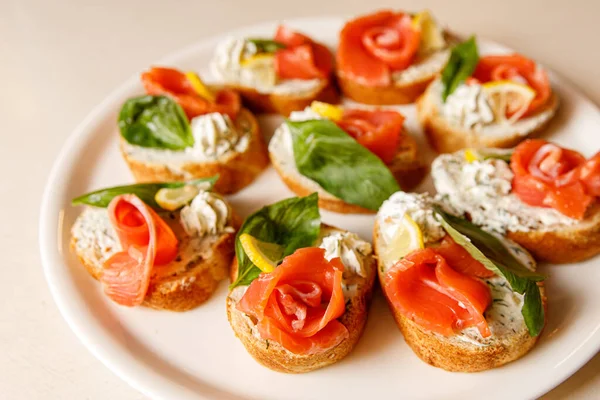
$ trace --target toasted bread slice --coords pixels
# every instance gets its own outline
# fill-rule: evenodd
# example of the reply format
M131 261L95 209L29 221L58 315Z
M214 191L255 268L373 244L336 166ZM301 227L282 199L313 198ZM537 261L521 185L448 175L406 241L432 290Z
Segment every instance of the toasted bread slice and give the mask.
M237 127L243 131L249 132L249 141L246 150L242 152L232 151L228 152L216 160L188 161L175 160L167 163L161 160L154 161L150 158L136 157L130 149L130 145L120 136L121 152L137 182L179 181L213 176L218 174L219 178L213 189L217 193L229 194L237 192L251 183L268 165L267 149L255 116L246 109L242 109L235 122ZM135 153L147 154L143 150L137 149ZM157 151L153 149L147 152ZM171 152L167 150L163 152Z
M515 305L511 303L512 310L507 311L503 308L501 312L508 312L515 313L515 318L521 318L521 324L517 324L515 329L503 329L499 335L494 330L494 326L490 324L492 331L492 337L484 339L476 335L471 337L460 335L446 337L427 330L404 316L395 309L390 299L386 297L395 320L407 343L419 358L429 364L449 371L460 372L476 372L498 367L520 358L534 347L539 337L531 337L520 314L520 309L514 309ZM384 253L386 244L382 238L377 219L374 228L373 240L375 253L380 254ZM378 274L381 285L385 282L387 270L378 258ZM494 313L490 308L499 307L498 303L494 301L486 312L486 319L490 320L489 315ZM543 303L545 308L546 302L545 293L542 289ZM498 277L494 279L503 279Z
M447 120L441 111L441 82L437 79L427 89L417 102L417 113L418 119L423 128L430 145L439 153L450 153L466 148L508 148L513 147L527 138L536 136L545 129L558 109L559 103L558 97L554 92L545 106L533 115L523 118L509 126L504 126L497 124L484 127L480 130L468 129L454 124Z
M186 311L196 307L206 301L216 289L219 282L227 277L230 263L234 256L234 248L235 232L240 223L238 217L234 216L231 224L234 228L220 235L212 235L201 237L190 237L184 232L179 220L179 212L166 213L165 220L173 230L179 241L179 252L177 258L170 263L153 270L148 290L143 305L153 308L174 311ZM72 229L71 248L80 261L94 278L100 279L104 262L119 249L117 237L111 224L106 209L89 207L77 219Z
M269 147L269 155L273 166L289 189L299 196L306 196L316 191L319 195L319 207L330 211L347 214L351 213L372 214L373 211L360 206L347 203L326 191L314 181L300 174L295 165L294 156L279 143L284 143L280 136L285 133L279 129L275 133ZM418 185L422 180L427 172L427 167L422 163L416 141L411 135L405 132L400 137L397 154L392 162L388 167L400 185L403 190L410 190Z
M236 336L240 339L247 350L258 362L275 371L289 373L303 373L312 371L338 362L350 353L362 335L367 318L375 276L376 261L374 257L368 254L364 258L367 274L366 278L356 274L350 277L352 283L358 286L350 298L346 297L346 311L338 320L349 330L349 337L337 345L323 352L307 355L295 354L287 350L275 341L262 339L256 328L256 321L238 310L235 306L245 292L245 287L238 287L229 293L227 300L227 316ZM232 268L232 279L235 279L237 272L237 260L233 261ZM324 230L342 232L342 230L322 225L322 235ZM344 279L346 279L346 270Z
M471 196L472 190L465 189L465 185L476 186L461 174L467 164L462 150L452 154L441 155L432 163L432 175L435 187L446 203L459 213L468 214L472 222L488 230L501 232L529 251L538 260L553 263L569 263L582 261L600 253L600 204L596 203L587 210L584 219L578 220L570 218L551 208L530 206L524 203L515 195L509 192L498 193L491 198L479 198ZM495 180L504 179L503 186L511 187L512 174L505 176L500 178L496 176ZM482 187L493 187L501 183L493 183L486 177ZM471 171L468 176L479 176ZM502 162L489 160L483 163ZM483 203L488 207L480 207ZM490 149L490 154L495 151Z
M339 103L339 95L335 86L331 79L322 79L319 85L309 92L291 93L263 93L259 92L254 88L229 84L227 86L235 90L240 93L246 106L255 113L274 113L289 116L290 112L301 110L308 106L315 100L335 104Z

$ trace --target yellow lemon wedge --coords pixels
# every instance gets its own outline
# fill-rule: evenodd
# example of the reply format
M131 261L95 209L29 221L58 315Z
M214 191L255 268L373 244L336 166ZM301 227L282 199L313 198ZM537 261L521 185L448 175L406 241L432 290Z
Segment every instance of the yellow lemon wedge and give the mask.
M333 121L337 121L341 119L343 115L343 108L328 103L317 101L313 101L310 106L313 111L318 114Z
M511 123L519 119L527 110L532 101L536 96L536 91L528 85L510 80L501 80L488 82L482 85L483 90L490 102L496 120L501 121L507 121ZM510 118L505 118L508 113Z
M185 75L195 91L203 98L213 103L216 101L215 95L212 92L195 72L190 71L185 73Z
M188 185L176 188L160 188L155 195L155 200L158 205L165 210L172 211L176 210L184 206L197 196L199 192L199 188L194 185Z
M446 43L442 29L437 24L428 10L424 10L413 16L412 23L414 28L421 30L421 39L418 52L421 55L432 53L445 47Z
M480 155L475 149L471 148L466 148L464 151L464 155L465 161L469 162L467 163L472 163L476 161L480 161L481 159Z
M266 87L270 87L276 84L277 78L275 67L275 58L273 53L258 53L241 59L240 66L244 68L252 71L252 75L257 84Z
M408 254L415 250L422 249L424 248L423 234L418 224L407 214L405 214L394 235L380 256L384 264L391 264L395 263Z
M273 243L264 242L246 233L244 233L239 236L239 240L245 253L252 262L255 265L262 271L268 273L273 271L276 267L279 260L283 257L284 251L283 246Z

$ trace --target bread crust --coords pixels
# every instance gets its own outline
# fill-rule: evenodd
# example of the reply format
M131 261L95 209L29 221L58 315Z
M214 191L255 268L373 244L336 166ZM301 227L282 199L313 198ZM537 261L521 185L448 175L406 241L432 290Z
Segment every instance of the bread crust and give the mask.
M466 148L510 148L515 146L522 141L528 138L535 137L545 130L548 125L553 118L549 118L534 129L527 132L516 132L507 134L502 136L496 135L488 135L477 133L475 131L452 125L442 116L437 106L430 98L434 95L430 93L431 85L426 92L417 100L417 117L425 133L429 143L437 153L451 153ZM535 115L551 110L555 113L559 105L558 97L554 92L547 104L539 111Z
M521 358L535 346L541 334L535 337L531 337L526 329L511 336L508 343L497 342L489 345L479 346L468 343L459 343L451 341L444 337L428 331L404 316L394 308L391 300L383 290L384 295L395 320L407 343L419 358L430 365L454 372L478 372L498 367ZM381 245L379 241L379 229L378 224L376 220L373 233L374 249L376 253ZM547 311L547 301L543 283L538 283L541 289L542 299L544 310ZM378 274L380 285L384 286L385 274L378 262Z
M376 260L373 256L369 256L368 275L360 288L358 295L353 297L346 307L346 312L338 319L349 330L349 337L337 345L321 353L306 355L300 355L289 352L276 342L266 340L253 335L247 317L241 312L236 309L236 302L231 293L227 296L226 305L228 319L235 334L240 340L246 349L254 359L263 365L275 371L287 373L306 373L336 363L348 355L356 345L362 334L367 320L368 310L370 305L375 277ZM237 270L237 260L234 259L231 269L234 278Z
M424 178L428 169L421 161L416 141L412 136L405 132L400 137L397 154L392 162L388 167L403 190L410 190L417 186ZM347 203L342 200L331 195L327 196L319 195L319 208L339 213L348 214L372 214L376 212L360 206ZM304 185L293 176L286 173L280 164L276 156L270 152L269 154L273 166L283 181L289 189L299 196L306 196L314 192L314 190Z
M137 182L152 182L179 181L213 176L218 174L219 178L213 187L213 191L224 194L232 194L242 189L251 183L268 165L267 149L255 116L248 109L242 109L237 119L247 121L250 125L250 138L247 149L242 153L234 151L215 161L195 162L189 162L182 164L180 168L183 173L174 170L163 164L140 161L129 156L125 150L126 141L120 136L120 146L122 155L129 167Z
M323 79L320 85L311 92L302 95L292 94L262 93L258 92L255 88L230 84L226 86L239 92L243 99L245 105L251 110L256 113L274 113L288 116L293 111L302 110L316 100L333 104L337 104L340 100L338 91L332 79Z
M600 253L600 204L597 204L589 210L586 218L582 223L553 230L543 230L524 232L511 231L507 232L507 237L511 239L528 250L537 260L557 264L579 262L590 258Z

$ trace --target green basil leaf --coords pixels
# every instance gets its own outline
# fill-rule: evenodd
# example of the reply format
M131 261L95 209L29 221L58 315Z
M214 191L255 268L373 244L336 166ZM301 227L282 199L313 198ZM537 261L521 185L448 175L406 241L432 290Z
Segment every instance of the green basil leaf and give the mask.
M318 183L323 189L348 203L357 205L372 210L378 210L382 203L394 193L400 190L398 183L385 164L376 156L364 147L330 120L309 120L305 121L286 121L292 135L295 162L300 173Z
M514 149L498 151L496 148L494 152L490 149L478 149L477 152L484 160L491 159L499 159L504 161L508 163L510 162L514 151Z
M273 40L265 39L253 38L249 38L251 39L246 39L246 41L255 45L257 49L257 53L273 53L280 49L287 48L284 44Z
M99 207L107 207L114 197L124 194L133 194L140 198L145 203L149 206L156 209L161 209L155 200L155 196L158 191L163 188L176 188L188 185L193 185L208 184L209 190L218 179L218 175L212 177L180 182L145 183L107 188L88 193L72 200L72 205L87 205Z
M472 75L477 65L479 58L476 41L474 35L466 41L457 45L453 48L448 62L442 72L441 77L444 87L441 99L445 102L448 96L467 78Z
M246 218L236 237L235 247L238 266L238 275L236 281L230 285L230 289L243 285L248 285L262 272L250 260L245 253L239 239L240 234L246 233L262 241L278 244L284 246L284 257L291 254L297 249L312 246L318 238L321 222L318 206L318 196L316 192L308 196L290 198L264 207Z
M184 112L180 105L169 97L163 96L141 96L127 100L122 107L118 119L118 123L122 136L128 143L143 147L177 150L182 150L195 144L190 125Z
M486 268L507 280L513 291L524 295L524 303L521 311L530 335L537 336L543 328L545 318L540 290L536 282L544 280L544 276L529 270L518 261L498 238L476 226L467 220L451 215L436 207L435 211L445 231L475 259L483 264Z

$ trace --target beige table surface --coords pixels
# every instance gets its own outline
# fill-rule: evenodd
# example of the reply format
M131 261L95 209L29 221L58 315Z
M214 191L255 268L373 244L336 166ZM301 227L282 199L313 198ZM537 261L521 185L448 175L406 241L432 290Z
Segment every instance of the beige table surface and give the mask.
M0 399L140 399L144 398L97 361L79 342L62 319L50 296L41 268L37 235L40 197L51 165L67 136L92 108L128 77L170 52L216 33L255 22L302 16L345 14L363 12L378 6L402 6L408 9L430 8L440 20L462 33L474 32L513 47L553 68L577 86L596 103L600 105L600 53L598 49L600 0L497 0L489 1L445 0L431 1L299 0L292 2L269 0L159 1L145 0L107 0L94 2L83 0L34 1L0 0L0 205L0 247L2 256L0 281ZM543 398L600 398L600 354L566 382Z

